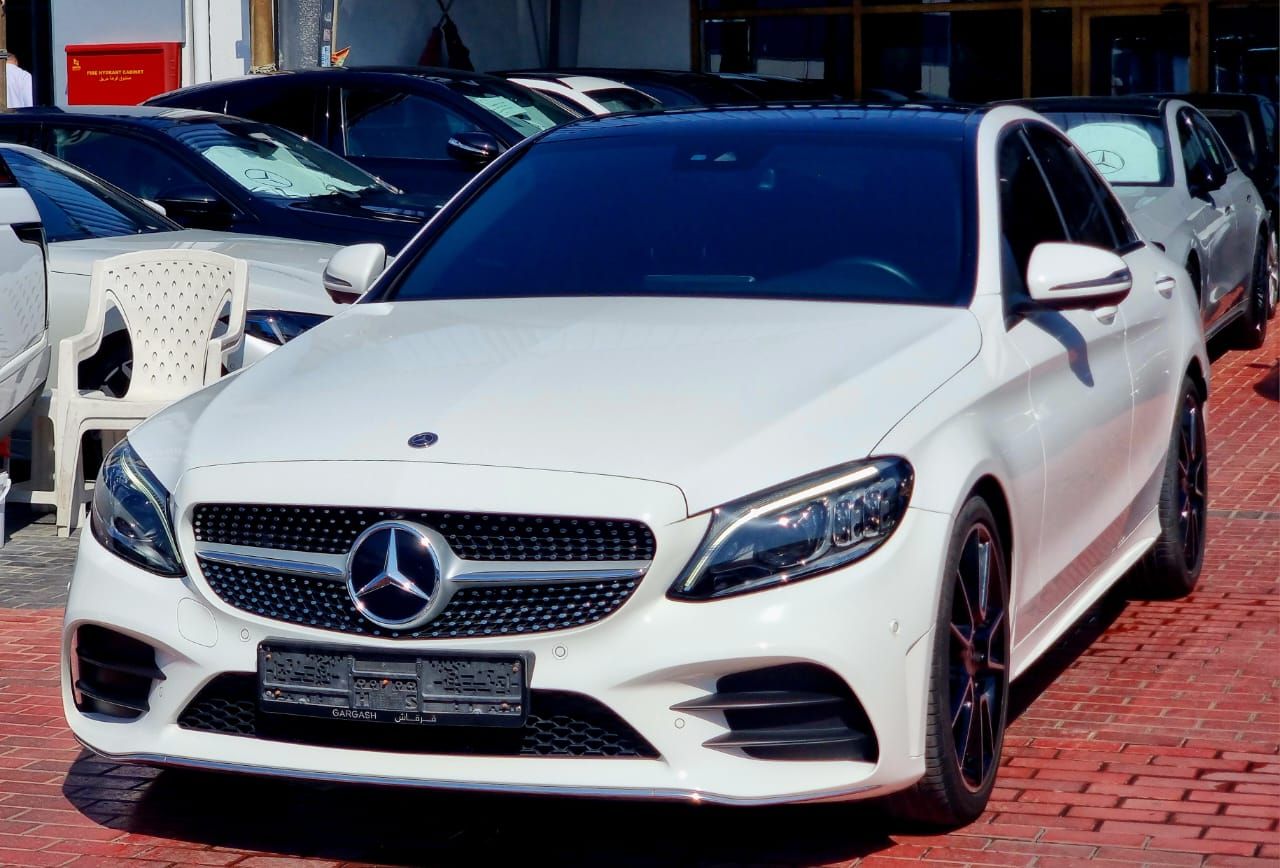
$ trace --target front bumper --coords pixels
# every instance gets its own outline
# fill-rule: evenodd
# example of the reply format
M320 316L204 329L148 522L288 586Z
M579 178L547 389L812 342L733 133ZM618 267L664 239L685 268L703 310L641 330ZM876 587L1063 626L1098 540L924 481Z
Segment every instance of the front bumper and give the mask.
M652 523L659 551L638 590L616 613L593 625L539 634L480 639L407 641L349 635L271 621L229 607L197 576L169 580L141 571L103 549L89 533L83 533L62 635L64 709L74 734L93 751L121 760L323 780L516 792L693 800L737 804L758 804L869 796L907 787L923 773L923 736L928 663L940 570L949 530L948 516L912 509L895 535L875 554L845 569L789 586L708 603L674 602L665 593L705 531L705 518ZM532 652L531 688L584 694L608 707L644 737L659 753L658 759L411 754L281 742L183 729L177 721L184 708L209 681L221 673L255 671L257 644L270 640L347 644L407 651L457 649ZM880 747L877 762L754 759L739 751L708 748L703 743L728 731L723 712L675 712L671 706L714 692L717 679L728 674L793 662L814 662L836 673L851 687L869 717ZM83 624L101 624L152 644L165 680L154 683L147 713L130 722L77 710L69 676L75 631Z

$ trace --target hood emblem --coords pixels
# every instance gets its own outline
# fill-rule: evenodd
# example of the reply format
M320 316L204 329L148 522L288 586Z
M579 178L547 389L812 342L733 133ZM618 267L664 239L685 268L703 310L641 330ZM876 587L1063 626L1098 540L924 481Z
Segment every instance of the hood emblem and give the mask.
M410 447L417 448L426 448L431 446L438 442L438 435L432 432L421 432L410 437L407 442Z

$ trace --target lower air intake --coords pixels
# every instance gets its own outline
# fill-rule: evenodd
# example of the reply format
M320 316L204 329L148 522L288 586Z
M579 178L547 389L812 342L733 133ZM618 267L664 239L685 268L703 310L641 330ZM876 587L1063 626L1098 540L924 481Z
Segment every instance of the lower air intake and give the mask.
M415 727L306 718L262 713L257 706L257 675L228 672L212 680L179 716L179 726L185 729L299 744L401 753L500 756L614 758L657 758L658 752L630 726L602 704L580 694L532 689L529 715L524 727L509 729L486 727Z

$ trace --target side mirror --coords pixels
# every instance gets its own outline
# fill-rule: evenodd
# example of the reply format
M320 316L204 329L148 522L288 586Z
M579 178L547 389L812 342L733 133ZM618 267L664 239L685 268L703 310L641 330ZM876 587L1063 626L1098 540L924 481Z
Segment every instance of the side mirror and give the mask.
M1220 176L1212 167L1204 164L1198 164L1187 169L1188 190L1193 197L1200 198L1205 198L1212 192L1221 188L1225 183L1225 178Z
M222 229L227 227L232 223L234 215L231 207L211 189L200 185L194 185L167 190L155 197L155 204L160 206L165 214L183 225L195 228Z
M352 304L367 291L386 266L387 256L383 245L375 243L366 243L344 247L332 256L324 270L322 278L324 287L334 302L341 304Z
M1041 305L1055 309L1094 309L1118 304L1127 296L1132 286L1132 276L1123 259L1109 251L1081 244L1046 242L1035 246L1028 264L1026 283L1031 299Z
M492 134L481 132L459 132L450 137L447 143L447 151L452 158L477 167L481 167L493 161L504 150L501 144Z

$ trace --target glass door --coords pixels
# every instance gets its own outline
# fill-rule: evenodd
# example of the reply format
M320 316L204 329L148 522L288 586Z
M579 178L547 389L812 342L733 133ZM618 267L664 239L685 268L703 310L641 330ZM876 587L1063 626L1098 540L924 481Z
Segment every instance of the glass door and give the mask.
M1192 32L1199 32L1199 9L1195 7L1167 7L1163 9L1127 8L1083 11L1084 56L1087 62L1087 92L1092 95L1118 95L1155 92L1184 92L1192 89Z

